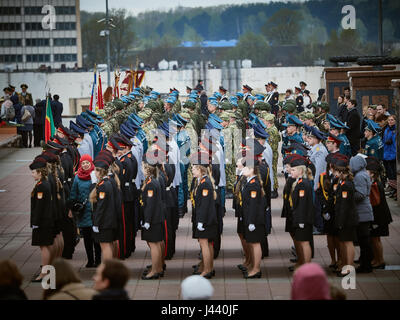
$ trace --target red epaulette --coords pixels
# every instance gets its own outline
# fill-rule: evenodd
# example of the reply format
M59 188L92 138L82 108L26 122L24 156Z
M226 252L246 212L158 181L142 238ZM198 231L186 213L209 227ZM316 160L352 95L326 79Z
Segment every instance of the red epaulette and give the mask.
M145 183L148 184L151 182L151 178Z
M104 180L100 182L99 185L100 187L103 183L104 185Z
M302 179L299 179L298 183L301 183L302 181Z
M255 178L253 178L250 182L251 184L254 183L255 183Z
M119 161L122 162L126 161L125 160L125 158L123 158Z
M207 179L203 178L200 183L204 183L206 180Z

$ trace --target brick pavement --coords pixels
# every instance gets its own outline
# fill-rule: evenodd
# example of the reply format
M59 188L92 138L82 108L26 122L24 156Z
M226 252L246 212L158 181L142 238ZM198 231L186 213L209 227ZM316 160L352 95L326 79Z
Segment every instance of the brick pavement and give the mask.
M227 214L224 220L224 231L220 256L215 262L216 277L211 280L215 290L213 299L229 300L266 299L283 300L290 299L290 289L293 275L288 270L290 254L291 238L284 230L284 221L280 216L282 197L272 200L273 230L269 238L270 256L262 260L262 279L244 280L236 265L242 262L239 238L236 233L236 220L231 209L231 199L227 205ZM11 151L0 159L0 190L7 190L0 193L0 259L10 258L16 262L25 279L23 287L29 299L40 299L42 294L41 284L29 282L33 273L37 271L40 264L40 253L38 248L31 246L31 230L29 226L29 198L33 183L26 161L16 161L32 159L36 151L31 148L28 152L17 151L17 155ZM132 299L147 299L169 300L180 299L180 284L183 279L191 274L191 266L198 262L199 247L197 242L191 238L190 212L180 222L177 238L176 253L173 259L167 262L167 271L161 280L145 281L139 279L144 267L151 262L148 248L138 235L136 252L125 262L133 276L126 287ZM390 226L390 237L382 239L386 264L398 270L377 270L370 274L357 276L356 290L346 290L348 299L400 299L400 208L389 198L389 204L392 210L393 222ZM330 283L340 287L341 279L329 271L327 267L330 262L325 236L315 236L315 257L313 261L322 265L328 273ZM95 269L85 269L86 257L82 240L80 241L71 262L83 281L88 286L92 286ZM283 184L283 178L280 178L281 189Z

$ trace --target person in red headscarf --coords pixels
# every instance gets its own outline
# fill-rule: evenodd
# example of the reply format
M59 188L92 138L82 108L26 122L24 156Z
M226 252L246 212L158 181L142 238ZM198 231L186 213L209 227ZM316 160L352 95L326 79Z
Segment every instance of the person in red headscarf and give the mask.
M294 273L292 286L291 297L292 300L331 300L330 287L325 271L321 267L321 266L315 263L306 263L298 268Z
M101 262L101 249L99 243L94 242L92 235L92 228L93 224L92 217L92 207L88 199L92 183L96 182L94 170L94 164L90 155L86 154L81 156L78 169L75 176L69 199L69 215L71 218L74 211L80 233L84 239L84 243L88 261L86 268L92 268L97 267ZM81 204L83 205L83 209L80 213L76 211Z

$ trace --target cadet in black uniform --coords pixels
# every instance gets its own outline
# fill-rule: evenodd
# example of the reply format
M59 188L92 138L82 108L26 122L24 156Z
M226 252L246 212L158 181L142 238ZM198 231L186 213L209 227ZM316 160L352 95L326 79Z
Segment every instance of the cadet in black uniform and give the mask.
M261 242L265 240L266 233L265 226L265 198L258 166L260 162L255 158L250 159L248 156L242 159L243 168L242 173L246 180L241 191L243 217L244 237L249 247L251 256L251 263L244 274L244 278L248 279L253 278L261 278L261 271L260 267L262 256Z
M161 198L162 194L160 184L156 177L156 167L143 161L143 169L145 177L145 180L141 189L142 190L141 197L141 213L142 235L142 240L146 241L150 248L152 263L150 271L145 275L141 276L143 280L158 279L161 275L163 271L162 254L162 247L161 242L163 241L164 233L164 223L165 217L163 213L163 206L161 202Z
M353 265L355 250L353 241L355 241L357 236L356 231L358 223L358 215L356 209L354 197L355 189L353 181L353 177L348 166L349 162L347 157L343 157L335 160L334 169L334 174L338 179L338 184L335 191L335 226L338 230L338 236L341 246L340 251L342 256L341 260L342 264L338 266L337 276L343 276L348 273L341 269L346 265Z
M321 205L321 214L323 218L324 228L324 232L327 236L327 245L331 258L331 262L328 268L336 269L338 264L340 263L340 250L339 241L337 235L337 230L334 224L335 217L334 202L334 192L333 187L338 184L337 178L333 174L333 166L335 159L340 154L336 153L330 153L326 158L327 166L326 171L321 174L319 178L316 194Z
M134 198L137 192L135 182L138 166L136 158L133 155L131 151L132 143L122 136L118 136L114 138L122 150L117 151L117 159L121 165L119 177L121 185L121 189L123 200L123 217L126 219L123 221L124 233L123 231L124 251L122 256L125 258L130 258L132 251L132 246L134 242L133 233L134 235Z
M241 241L244 257L244 262L236 266L243 272L246 272L251 264L251 255L249 246L244 238L244 231L243 212L241 192L242 188L246 182L246 177L242 175L243 166L241 158L238 158L236 165L236 181L234 187L233 209L235 210L235 216L238 220L237 221L237 232L239 237Z
M46 151L40 155L46 159L47 163L48 173L49 171L48 178L52 194L53 201L51 203L52 207L51 207L54 219L54 226L53 235L55 240L52 252L53 259L57 257L61 257L64 247L64 242L62 232L62 223L66 212L64 194L63 187L62 183L60 179L60 174L59 170L57 166L57 156L50 152Z
M32 246L40 246L41 254L41 262L42 266L51 264L51 247L54 242L53 232L54 226L54 222L51 204L52 202L52 197L50 185L47 179L48 174L46 161L43 157L39 156L34 159L34 161L29 166L32 171L32 175L36 183L36 184L31 194L31 217L30 222L32 230ZM32 280L34 282L40 282L46 274L40 274L38 277Z
M312 252L310 242L313 237L313 232L312 234L314 216L313 193L311 182L313 178L309 175L307 166L308 162L306 158L302 157L291 161L291 177L296 179L292 185L291 202L292 216L293 218L292 223L294 238L297 244L296 249L298 259L297 263L297 267L303 264L311 262Z
M382 167L378 160L374 157L369 157L366 159L367 163L366 168L370 175L372 180L371 192L370 196L372 208L373 208L374 220L372 223L371 238L372 239L373 259L371 262L373 269L384 269L386 264L385 263L383 255L383 247L380 238L389 236L389 225L392 221L391 213L385 197L384 185L380 179L382 172Z
M90 200L93 206L93 226L94 238L96 242L100 243L102 253L103 261L107 259L113 259L113 248L112 243L116 240L117 218L115 208L115 197L112 184L108 175L108 170L110 165L110 161L99 153L94 162L95 168L95 174L97 179L97 183L90 195Z
M209 163L209 154L206 152L199 152L191 156L192 170L194 179L191 192L192 206L193 237L199 241L202 254L202 262L199 268L193 273L197 273L209 279L215 275L215 272L213 268L213 261L214 255L212 241L216 239L218 232L217 215L215 202L217 197L214 185L208 169Z

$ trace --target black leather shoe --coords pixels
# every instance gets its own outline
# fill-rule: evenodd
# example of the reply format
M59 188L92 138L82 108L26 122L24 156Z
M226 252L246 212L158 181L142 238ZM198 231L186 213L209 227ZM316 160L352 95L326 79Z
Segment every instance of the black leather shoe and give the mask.
M95 268L95 264L92 262L88 262L85 267L88 268Z
M360 264L360 259L358 259L353 261L355 262L353 263Z
M183 218L185 214L185 211L183 207L182 208L178 208L178 212L179 218Z
M278 198L279 195L278 194L277 190L275 190L271 192L271 199L275 199Z
M379 264L381 265L373 266L371 267L374 269L385 269L385 266L387 265L383 264Z
M348 275L350 273L346 273L344 274L340 271L339 271L335 274L337 274L337 277L342 277L342 278Z
M289 268L288 266L288 270L291 272L295 271L294 270L294 266L290 266Z
M199 275L202 273L197 270L194 270L192 273L192 275Z
M247 269L244 265L240 264L236 266L242 271L247 271Z
M251 276L250 276L246 273L244 276L245 279L250 279L261 278L261 271L259 271L259 272Z
M148 277L144 275L142 275L141 279L144 280L149 280L158 279L160 278L160 274L158 273L157 273L152 276Z
M215 277L215 271L211 271L213 272L210 272L204 275L203 277L207 279L211 279L214 275Z
M290 262L295 263L299 260L296 258L292 258L291 257Z

